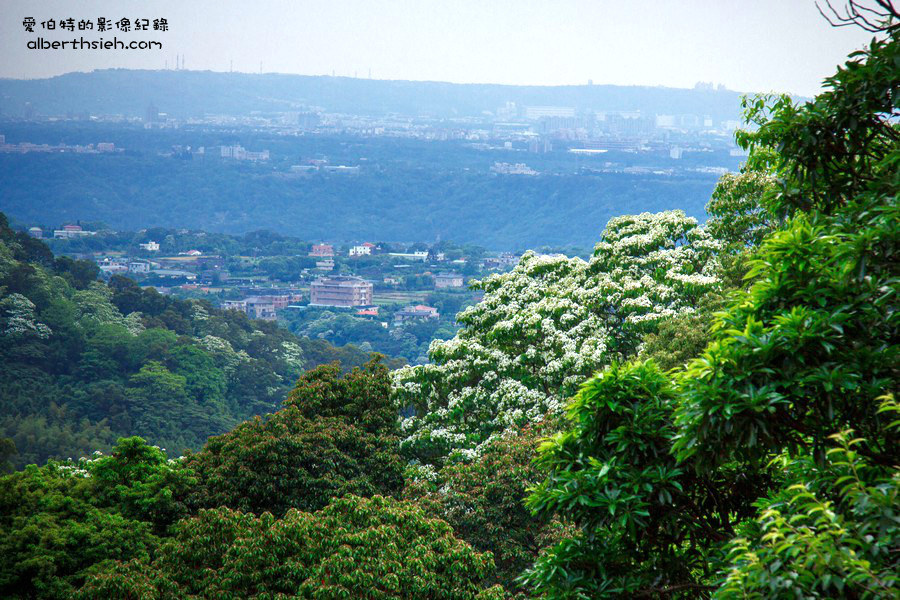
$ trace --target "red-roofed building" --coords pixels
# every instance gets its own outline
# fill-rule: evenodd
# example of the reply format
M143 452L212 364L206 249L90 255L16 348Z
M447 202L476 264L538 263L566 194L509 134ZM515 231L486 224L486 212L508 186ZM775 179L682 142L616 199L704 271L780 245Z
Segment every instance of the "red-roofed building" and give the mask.
M332 245L328 244L314 244L310 253L309 256L318 257L334 257L334 250Z
M394 314L394 319L396 323L401 323L410 320L422 320L439 319L439 313L437 309L426 305L418 305L409 307Z

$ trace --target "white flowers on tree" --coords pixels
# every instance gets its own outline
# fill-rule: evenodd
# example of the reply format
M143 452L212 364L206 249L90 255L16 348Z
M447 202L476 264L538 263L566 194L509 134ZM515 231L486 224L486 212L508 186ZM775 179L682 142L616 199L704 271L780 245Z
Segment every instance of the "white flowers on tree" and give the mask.
M211 355L215 361L217 366L221 367L227 376L231 376L239 365L252 360L245 350L235 351L232 345L228 340L212 335L206 335L198 340L199 345Z
M305 361L302 348L298 344L284 340L281 345L283 350L282 358L287 364L293 376L298 377L303 372Z
M35 314L35 305L25 295L13 293L0 300L0 334L13 340L31 336L38 339L47 339L52 332L48 326L38 321Z
M588 376L611 361L636 354L643 335L653 330L661 318L693 310L696 300L719 284L715 274L718 243L681 210L621 217L610 220L590 261L558 255L538 255L529 251L511 272L491 276L475 286L485 291L484 300L457 315L462 328L450 341L433 340L428 352L433 364L404 368L393 373L395 393L401 406L413 406L416 414L403 420L403 448L424 463L470 458L478 453L479 447L505 431L558 412L566 400Z
M92 282L87 289L73 291L72 298L75 302L78 310L76 324L80 327L90 327L98 325L106 325L110 324L122 326L132 335L139 335L144 329L141 319L141 313L134 312L124 316L112 302L113 292L109 287L99 282Z

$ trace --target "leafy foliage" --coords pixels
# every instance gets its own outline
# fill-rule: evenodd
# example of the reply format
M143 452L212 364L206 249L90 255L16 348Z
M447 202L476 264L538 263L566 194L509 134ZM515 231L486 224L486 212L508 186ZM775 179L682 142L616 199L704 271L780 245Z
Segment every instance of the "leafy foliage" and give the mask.
M374 351L395 357L402 357L414 364L427 362L427 353L432 339L448 339L457 331L452 319L463 303L471 303L472 293L468 291L456 294L442 293L431 293L424 303L438 309L441 317L424 321L411 320L389 328L382 326L381 322L388 322L403 306L398 306L392 311L386 307L380 307L379 321L333 310L309 308L303 311L294 311L284 316L288 328L298 336L325 340L337 346L351 344L360 348L371 347Z
M398 423L397 409L391 398L391 383L388 370L381 362L382 357L377 355L361 369L356 368L342 377L340 365L336 363L321 366L302 375L283 404L296 407L300 414L308 418L333 417L340 418L371 434L391 434L396 432Z
M390 374L378 359L344 376L334 364L303 375L280 411L239 426L184 460L173 461L138 438L120 440L113 455L34 467L0 478L0 553L0 593L13 597L152 598L495 598L530 592L545 598L880 598L900 595L900 489L897 316L898 268L897 26L829 79L830 91L801 106L785 98L749 100L747 116L757 130L739 135L752 154L742 174L723 178L711 204L713 236L679 212L613 218L590 261L528 253L513 272L482 281L485 300L458 316L463 328L453 339L432 344L432 364ZM0 330L4 367L0 390L14 401L2 424L76 436L62 427L73 414L86 420L77 432L145 428L172 438L202 416L223 422L249 407L235 391L270 382L274 394L287 371L301 368L309 356L294 340L272 347L266 327L229 319L201 303L178 303L120 281L98 286L85 266L56 260L41 246L0 226ZM31 392L45 387L67 402L58 406ZM412 458L404 498L401 449ZM536 437L553 432L531 464ZM397 426L400 406L418 411ZM269 352L282 361L247 360ZM574 393L560 425L560 405ZM19 442L1 448L8 457Z
M897 95L895 28L888 40L876 40L827 83L834 89L802 107L781 99L767 106L764 98L750 105L748 116L760 129L741 138L752 150L750 168L768 166L779 178L779 188L762 196L763 205L786 223L762 241L749 263L750 290L736 292L727 309L715 316L707 349L669 380L647 363L614 366L586 384L570 405L571 428L542 447L540 460L549 474L528 501L536 511L574 519L581 532L541 557L527 579L548 597L600 597L607 595L684 597L713 594L721 598L896 597L899 548L896 505L898 474L896 403L882 397L897 381L897 292L898 152L895 127L889 120ZM671 510L659 511L658 502L673 504Z
M734 533L733 520L753 513L745 501L748 482L742 474L726 467L715 473L698 474L670 453L676 433L672 416L676 387L652 362L612 366L585 384L567 408L570 427L541 446L538 463L547 475L528 498L528 504L538 515L561 515L575 522L578 534L558 544L542 557L524 579L537 592L551 597L578 598L606 598L652 596L680 593L689 597L712 589L715 572L709 565L723 552L722 545Z
M174 537L164 543L157 558L149 564L146 559L114 564L92 576L76 597L94 599L130 597L147 598L364 598L444 598L448 600L502 599L499 588L485 589L480 582L494 569L490 554L480 554L456 538L447 523L427 517L416 505L378 496L368 499L351 496L335 501L316 514L291 510L280 520L267 513L257 517L225 508L206 510L177 526Z
M710 293L703 297L698 303L694 311L681 314L661 321L656 332L648 333L644 338L640 353L640 357L646 360L653 360L663 371L683 366L691 359L703 352L712 337L711 329L714 319L714 313L725 306L725 299L721 293ZM723 282L723 287L728 286L727 282Z
M719 464L724 452L744 460L764 460L767 452L808 447L821 457L828 434L852 426L862 435L876 440L883 425L876 416L878 398L896 377L898 328L889 308L897 303L896 257L898 208L896 203L880 204L870 202L843 216L795 217L786 230L776 233L765 242L751 270L757 280L744 299L721 317L718 336L701 358L691 364L684 381L684 392L677 416L682 429L677 448L682 456L695 455L710 464ZM886 446L880 460L885 460L889 452Z
M555 520L546 520L532 515L523 502L528 488L540 480L541 474L533 459L539 439L554 427L545 422L502 437L488 444L481 455L473 461L448 465L436 472L427 467L415 467L410 470L416 476L408 482L403 497L415 500L427 510L450 523L456 534L480 551L491 551L497 564L496 581L510 592L527 593L527 589L517 583L516 578L535 560L540 550L553 544L570 531L570 526Z
M186 507L177 500L195 482L191 473L176 463L170 463L159 449L147 446L140 438L121 439L111 456L96 455L90 459L61 463L52 461L43 467L29 466L25 470L0 478L0 553L5 558L0 565L0 595L7 598L55 598L70 597L92 567L110 558L125 559L149 557L159 543L158 535L177 519L186 514Z
M285 403L286 407L265 419L259 418L243 423L227 434L211 438L201 452L188 457L186 463L197 472L201 482L193 492L191 503L201 507L225 506L258 514L269 512L281 517L291 508L310 511L321 509L333 498L351 494L362 496L397 494L403 484L403 466L398 453L398 440L392 433L396 430L397 415L390 398L390 387L387 368L373 360L362 370L357 369L342 378L337 364L322 366L303 375Z
M900 140L895 121L900 112L897 99L900 94L897 66L900 59L900 44L895 25L890 35L874 38L867 49L852 53L848 62L824 82L825 91L806 104L797 106L789 97L763 96L744 100L746 119L758 129L739 133L737 142L754 151L752 162L767 163L779 179L780 193L773 197L768 207L777 215L786 216L798 211L819 211L830 213L862 194L877 189L886 193L896 192L899 177L897 146Z
M775 189L776 183L772 176L759 170L752 170L745 166L739 174L726 173L719 180L706 209L710 217L707 224L710 234L727 245L740 248L759 245L765 236L775 229L775 220L765 206L764 197Z
M852 429L831 436L825 464L820 465L808 454L793 458L786 455L779 457L778 466L785 471L785 487L759 503L759 518L745 527L745 535L731 542L730 569L722 586L717 592L717 598L796 598L798 588L806 596L824 597L893 598L900 592L897 555L900 550L900 472L896 467L891 471L871 465L859 449L869 442L861 438L854 438ZM880 412L890 419L900 414L900 407L889 397L882 403ZM892 421L890 428L900 427L900 421Z

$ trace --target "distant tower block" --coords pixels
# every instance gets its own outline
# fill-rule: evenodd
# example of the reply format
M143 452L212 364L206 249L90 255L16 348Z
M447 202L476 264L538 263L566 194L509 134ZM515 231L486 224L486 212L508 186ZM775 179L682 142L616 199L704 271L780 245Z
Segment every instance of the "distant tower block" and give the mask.
M159 121L159 111L157 107L152 103L146 108L145 119L145 123L154 123Z

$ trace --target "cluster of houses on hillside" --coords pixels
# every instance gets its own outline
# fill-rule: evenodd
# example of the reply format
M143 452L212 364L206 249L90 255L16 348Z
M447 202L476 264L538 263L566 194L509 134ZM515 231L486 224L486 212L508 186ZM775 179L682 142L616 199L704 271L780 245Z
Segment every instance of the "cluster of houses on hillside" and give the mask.
M350 258L355 257L370 256L381 251L380 247L370 242L366 242L361 244L350 247L347 254ZM324 258L334 258L336 255L333 245L323 243L313 245L309 253L309 257ZM410 252L388 252L387 255L392 257L423 262L427 261L430 255L427 251L422 250ZM436 253L433 258L438 261L444 260L444 253Z
M256 296L249 296L241 300L225 300L222 304L222 308L226 310L235 310L243 312L252 318L266 320L275 320L277 317L277 310L285 309L293 303L300 302L303 297L298 293L291 294L264 295Z
M437 261L441 261L445 260L444 254L439 252L432 255L427 251L419 250L410 252L386 252L388 256L405 259L426 262L430 257ZM355 257L370 256L374 254L382 252L382 248L370 242L363 243L350 247L347 253L348 257ZM320 243L322 244L313 244L308 256L320 258L332 258L336 256L336 252L332 244Z
M268 260L268 256L221 256L192 249L161 255L163 242L146 238L123 249L114 249L81 255L94 260L103 276L126 275L163 293L177 292L192 296L217 295L224 309L240 311L255 319L276 320L280 311L290 308L304 311L306 306L345 309L360 317L376 320L385 327L418 321L426 322L442 318L436 308L407 299L406 293L431 290L452 291L466 289L467 277L454 269L465 270L477 277L482 269L500 269L514 265L519 257L508 253L478 258L473 264L455 248L448 250L449 258L438 248L423 250L419 244L407 249L366 242L341 247L325 242L309 245L308 257L292 256L303 259L295 275L278 266L290 262ZM98 234L77 224L69 224L53 231L54 237L65 242ZM36 238L44 237L44 231L33 226L28 232ZM375 306L375 290L386 295Z
M194 282L197 278L197 272L182 269L166 268L158 262L142 259L132 259L125 257L107 257L96 261L101 272L107 275L126 274L136 274L153 275L160 278L181 279Z
M98 232L85 230L79 225L64 225L61 229L53 230L52 237L56 239L69 239L93 236ZM42 228L38 227L32 227L28 229L28 233L32 238L40 239L44 239L44 232Z
M216 255L203 256L202 252L194 250L180 252L177 258L161 258L153 260L139 257L115 256L105 256L97 259L96 263L102 273L107 275L124 274L136 274L149 275L165 279L183 279L190 282L198 280L198 273L220 270L224 265L224 260ZM159 243L154 241L139 244L141 250L152 253L159 253Z
M310 285L309 307L357 308L356 316L378 318L380 313L379 307L373 304L373 283L358 277L348 276L321 277ZM285 294L249 296L241 300L225 300L222 304L222 309L242 311L252 318L267 320L276 320L278 310L282 310L302 301L302 295L298 294ZM408 306L394 314L394 325L416 320L438 320L440 315L437 309L426 305Z

